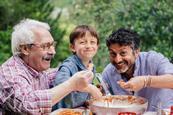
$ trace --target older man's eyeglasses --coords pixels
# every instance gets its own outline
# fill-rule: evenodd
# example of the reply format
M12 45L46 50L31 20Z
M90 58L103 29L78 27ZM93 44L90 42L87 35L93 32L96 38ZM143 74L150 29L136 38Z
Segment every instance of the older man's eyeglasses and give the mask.
M28 44L32 46L30 47L34 46L42 48L43 50L47 50L51 48L49 47L54 47L55 49L57 42L55 41L54 40L51 44L51 42L40 44Z

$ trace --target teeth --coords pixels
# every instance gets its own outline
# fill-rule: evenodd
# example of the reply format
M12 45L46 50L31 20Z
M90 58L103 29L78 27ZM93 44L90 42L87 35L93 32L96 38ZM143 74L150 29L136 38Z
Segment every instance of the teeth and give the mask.
M50 61L50 59L45 59L46 61Z
M124 65L122 64L116 64L119 66Z
M49 57L43 57L43 60L50 61L52 59Z
M49 61L55 56L51 55L46 55L48 56L45 56L41 59L48 61Z
M121 65L126 64L123 62L116 65L122 66Z

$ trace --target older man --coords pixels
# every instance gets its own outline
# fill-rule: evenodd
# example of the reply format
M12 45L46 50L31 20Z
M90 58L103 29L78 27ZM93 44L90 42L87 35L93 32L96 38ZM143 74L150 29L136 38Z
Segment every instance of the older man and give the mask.
M42 114L49 114L53 105L59 101L65 96L69 93L73 91L78 91L87 92L91 94L95 98L102 96L98 89L94 86L88 83L92 78L92 73L88 71L82 71L75 74L72 78L56 87L49 89L54 79L55 74L57 70L53 69L47 70L50 66L51 59L55 56L55 47L56 43L51 35L49 31L50 28L48 24L34 20L27 19L22 21L14 27L14 30L12 34L12 48L13 56L4 63L0 68L0 107L2 110L6 110L10 112L10 114L18 113L19 114L35 114L33 115Z

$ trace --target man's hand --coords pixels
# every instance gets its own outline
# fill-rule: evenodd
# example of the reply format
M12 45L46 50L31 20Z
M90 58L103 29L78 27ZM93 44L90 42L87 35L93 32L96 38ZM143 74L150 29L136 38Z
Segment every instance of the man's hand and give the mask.
M82 92L86 92L90 94L91 94L91 96L95 99L101 98L102 94L99 89L95 86L91 84L89 84L88 87L84 88L86 89L81 90Z
M88 86L91 81L93 77L93 73L90 71L82 71L75 73L67 82L69 83L73 91L80 91L87 87L88 87Z
M49 90L52 95L52 103L54 104L58 102L68 94L72 92L73 91L82 91L89 86L89 84L91 81L93 77L93 73L90 71L82 71L78 72L71 77L70 79L59 85L53 88L49 89ZM93 94L96 98L97 96L98 95L100 94L97 94L96 93L96 97L95 94ZM59 93L60 92L62 93Z
M102 85L100 84L98 84L95 86L99 89L103 96L107 95L106 94L106 93Z
M121 80L117 82L120 86L121 87L126 90L129 91L138 91L145 87L146 82L145 84L146 76L139 76L141 77L136 77L132 78L127 82L123 82L125 81Z

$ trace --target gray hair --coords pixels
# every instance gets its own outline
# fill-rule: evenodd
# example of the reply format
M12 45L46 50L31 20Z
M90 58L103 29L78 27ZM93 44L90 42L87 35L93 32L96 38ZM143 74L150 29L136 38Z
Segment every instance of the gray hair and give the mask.
M12 38L11 42L12 50L13 55L17 55L21 54L20 47L20 45L31 44L33 43L35 38L34 39L34 34L32 30L32 29L43 28L47 29L48 31L50 30L50 26L46 23L31 19L25 19L21 21L20 22L20 23L14 26L13 30L14 28L14 30L12 34Z

